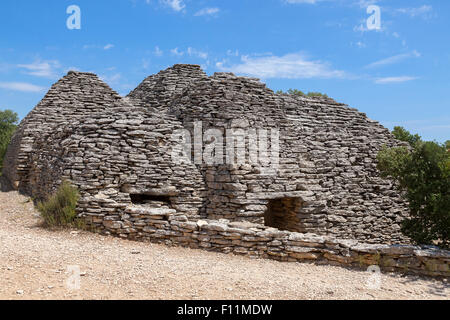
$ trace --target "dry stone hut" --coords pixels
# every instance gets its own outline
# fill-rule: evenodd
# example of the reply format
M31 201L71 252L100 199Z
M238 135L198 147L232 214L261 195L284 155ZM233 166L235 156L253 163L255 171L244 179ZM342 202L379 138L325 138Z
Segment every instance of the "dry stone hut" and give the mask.
M407 208L389 181L380 178L376 169L376 155L383 145L392 146L398 143L385 128L356 110L327 98L310 98L276 94L256 79L240 77L225 73L217 73L209 77L196 65L176 65L146 79L126 97L121 97L95 75L90 73L70 72L53 86L43 99L20 124L7 153L3 174L14 188L39 199L47 198L65 178L79 188L81 196L78 206L78 214L100 230L130 238L146 238L151 232L161 232L141 217L179 216L181 220L195 221L202 219L253 223L282 230L360 240L369 243L401 243L406 241L399 232L399 223L407 213ZM227 159L229 148L223 148L223 163L198 161L195 151L203 155L209 144L218 139L204 132L222 133L224 143L235 142L235 155L242 151L246 161L230 163ZM189 132L192 138L192 161L174 161L174 132ZM261 132L268 135L267 155L253 162L248 160ZM279 150L277 159L271 158L271 150ZM270 170L264 170L263 159ZM257 147L257 156L264 154Z
M2 179L12 188L40 200L48 198L64 180L68 180L79 189L81 196L77 205L77 213L96 231L130 239L143 240L286 261L310 261L360 267L376 264L384 269L450 277L450 252L431 248L411 246L401 233L399 224L408 212L407 206L394 189L392 182L380 178L376 168L376 155L383 145L392 146L399 144L384 127L356 110L327 98L309 98L275 94L256 79L239 77L225 73L217 73L209 77L196 65L176 65L146 79L126 97L121 97L92 73L70 72L53 86L42 100L19 125L6 154Z

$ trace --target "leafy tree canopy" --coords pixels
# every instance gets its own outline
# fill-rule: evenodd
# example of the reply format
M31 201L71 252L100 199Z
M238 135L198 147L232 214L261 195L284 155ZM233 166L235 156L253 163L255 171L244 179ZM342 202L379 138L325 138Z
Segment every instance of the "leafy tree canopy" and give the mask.
M450 152L448 148L448 142L444 144L428 141L422 141L419 135L413 135L401 127L396 127L393 133L398 139L409 143L413 147L409 149L405 147L383 148L378 155L378 167L382 177L390 177L396 181L399 189L409 203L410 217L402 222L402 232L418 244L433 245L438 245L444 248L450 248Z
M417 142L421 141L421 137L417 134L414 135L402 127L398 126L396 126L392 132L392 133L395 137L397 139L401 141L407 142L412 146L414 146Z

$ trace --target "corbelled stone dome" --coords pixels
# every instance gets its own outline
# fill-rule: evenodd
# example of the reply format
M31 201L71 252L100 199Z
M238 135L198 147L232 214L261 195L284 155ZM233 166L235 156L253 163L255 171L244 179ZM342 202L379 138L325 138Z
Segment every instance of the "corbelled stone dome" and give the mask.
M397 243L408 242L400 233L399 223L407 213L407 206L395 191L392 181L381 179L376 169L376 154L384 146L399 145L387 129L356 110L327 98L310 98L276 94L257 79L240 77L224 72L209 77L196 65L176 65L146 79L126 97L121 97L95 75L90 73L70 72L53 86L44 98L20 124L7 153L3 173L15 188L39 199L47 198L65 178L80 188L81 198L78 205L78 213L98 229L130 238L144 238L161 233L167 223L162 217L169 213L176 219L178 214L193 220L203 218L250 222L296 232L327 235L376 243ZM189 161L175 161L173 153L175 132L183 132L190 136L188 154L200 152ZM232 163L226 161L240 153L249 161ZM204 161L209 151L214 156L217 161L210 163ZM222 139L227 148L220 150L215 144ZM266 150L258 138L268 136Z

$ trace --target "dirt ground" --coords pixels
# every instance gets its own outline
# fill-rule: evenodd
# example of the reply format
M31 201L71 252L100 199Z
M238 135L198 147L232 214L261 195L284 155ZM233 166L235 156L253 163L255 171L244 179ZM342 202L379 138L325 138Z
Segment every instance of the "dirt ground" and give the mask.
M82 231L49 231L40 227L40 218L27 198L15 192L0 193L0 299L228 299L419 299L450 299L450 287L447 281L394 274L381 274L379 289L372 286L378 280L366 272L346 269L339 267L297 263L281 263L269 260L257 260L244 257L183 248L128 241L112 237L107 237Z

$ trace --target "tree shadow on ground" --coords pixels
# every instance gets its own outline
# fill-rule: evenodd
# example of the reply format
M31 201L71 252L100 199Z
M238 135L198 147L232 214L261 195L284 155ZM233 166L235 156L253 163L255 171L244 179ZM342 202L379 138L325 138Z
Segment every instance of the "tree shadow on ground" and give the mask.
M411 275L407 275L402 277L402 283L410 283L419 281L424 280L429 280L429 285L427 283L428 293L441 296L446 297L450 299L450 283L447 281L450 279L443 277L433 277L427 276Z

